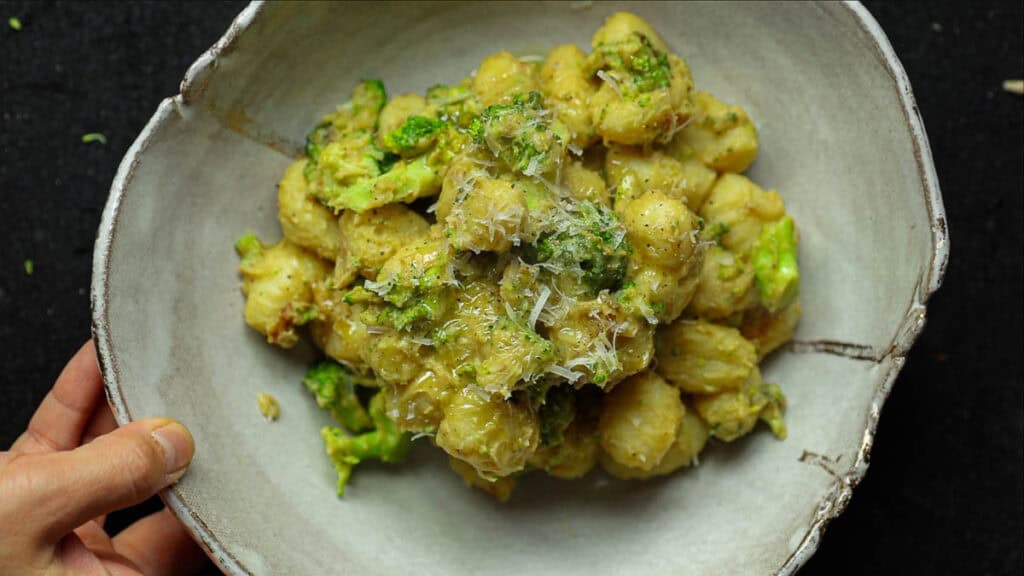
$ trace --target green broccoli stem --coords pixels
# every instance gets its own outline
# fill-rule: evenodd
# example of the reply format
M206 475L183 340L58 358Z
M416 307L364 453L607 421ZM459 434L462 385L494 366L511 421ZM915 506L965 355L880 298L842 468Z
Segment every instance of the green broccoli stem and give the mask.
M778 221L765 225L755 245L752 255L752 259L759 296L762 304L769 312L776 313L792 303L798 295L800 278L797 257L797 247L793 220L787 216Z
M319 406L327 410L335 420L351 431L356 432L368 429L374 425L371 417L362 406L355 391L356 381L352 374L339 364L331 361L324 361L310 367L303 381L304 385L314 395Z
M320 431L324 439L326 450L338 474L338 496L344 495L345 488L354 467L364 460L376 459L388 463L400 462L407 455L411 442L411 434L400 432L392 420L388 418L384 412L384 403L383 392L379 392L370 400L370 417L376 429L357 435L350 435L340 428L327 426Z
M428 163L428 157L424 155L412 159L396 161L387 172L377 176L364 178L351 185L331 187L320 200L327 206L337 211L348 209L360 212L395 202L410 202L418 198L436 193L440 189L441 180L438 174Z
M248 232L235 242L235 249L244 262L245 261L260 257L263 253L264 245L253 232Z

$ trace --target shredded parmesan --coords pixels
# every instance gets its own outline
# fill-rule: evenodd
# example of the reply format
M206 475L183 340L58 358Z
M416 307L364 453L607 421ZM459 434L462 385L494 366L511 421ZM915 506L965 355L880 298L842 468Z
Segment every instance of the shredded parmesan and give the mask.
M387 293L391 290L392 286L390 282L385 280L377 281L366 280L364 283L364 287L382 297L387 295Z
M616 80L609 74L603 70L599 70L596 74L599 78L609 85L616 93L621 99L622 93L620 88Z
M552 365L547 368L548 372L565 379L570 382L575 382L584 374L559 365Z
M542 284L538 298L529 316L528 324L531 329L535 329L537 320L547 301L551 293L550 287Z

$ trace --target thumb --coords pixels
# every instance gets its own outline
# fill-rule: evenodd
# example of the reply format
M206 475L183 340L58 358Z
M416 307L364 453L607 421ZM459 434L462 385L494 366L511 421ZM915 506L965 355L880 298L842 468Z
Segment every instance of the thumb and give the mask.
M182 424L166 418L153 418L130 423L85 445L70 451L38 456L26 472L32 475L30 494L24 494L32 529L48 541L55 541L92 518L139 503L179 479L192 459L194 448L192 436Z

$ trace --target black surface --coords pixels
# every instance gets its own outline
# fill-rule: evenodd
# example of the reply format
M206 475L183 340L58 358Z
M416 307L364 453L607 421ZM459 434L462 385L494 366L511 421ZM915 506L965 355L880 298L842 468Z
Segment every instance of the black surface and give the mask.
M1013 1L995 4L867 4L889 36L910 77L927 128L944 195L953 250L944 286L930 303L928 328L913 350L883 412L870 469L845 514L833 522L804 574L872 574L904 572L895 567L911 565L910 573L955 574L1024 574L1024 479L1024 394L1022 318L1022 177L1024 100L1001 90L1002 79L1022 76L1022 3ZM8 446L20 432L66 360L90 334L88 290L95 229L117 164L162 97L176 93L185 68L224 31L241 4L100 4L0 3L0 348L4 362L0 383L0 446ZM108 144L82 144L81 134L103 131ZM18 33L5 26L8 16L19 16L25 27ZM22 269L26 258L35 262L31 277ZM113 520L116 525L134 516L132 511Z

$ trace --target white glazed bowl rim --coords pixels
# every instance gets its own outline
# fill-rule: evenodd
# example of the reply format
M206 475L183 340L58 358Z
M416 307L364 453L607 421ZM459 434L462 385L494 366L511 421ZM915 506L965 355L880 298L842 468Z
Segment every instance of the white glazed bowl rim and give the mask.
M836 472L841 481L820 500L814 517L799 545L778 570L780 576L792 574L813 555L829 522L840 514L848 504L854 487L860 482L867 470L875 431L882 406L910 348L924 326L926 301L941 285L949 254L949 241L943 203L927 136L906 74L885 34L877 22L859 2L843 2L843 6L873 42L872 47L892 78L911 135L929 221L932 241L932 254L923 278L919 306L912 306L900 324L894 344L884 356L894 360L893 367L873 397L863 438L856 458L846 470ZM91 294L93 332L108 399L118 423L123 425L131 420L113 355L108 317L110 254L118 223L122 201L141 156L174 108L188 107L196 78L201 78L223 53L230 50L238 38L257 18L265 5L264 0L256 0L248 5L234 20L225 34L189 68L181 84L180 93L163 101L126 154L113 181L98 231L94 254ZM250 571L222 544L201 517L185 503L177 489L172 486L161 493L163 500L222 571L235 575L251 575Z

